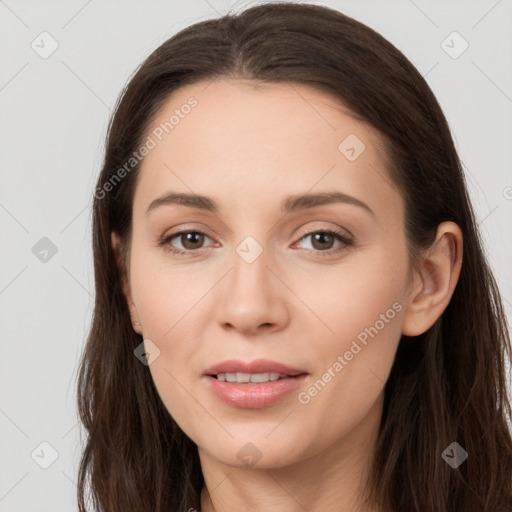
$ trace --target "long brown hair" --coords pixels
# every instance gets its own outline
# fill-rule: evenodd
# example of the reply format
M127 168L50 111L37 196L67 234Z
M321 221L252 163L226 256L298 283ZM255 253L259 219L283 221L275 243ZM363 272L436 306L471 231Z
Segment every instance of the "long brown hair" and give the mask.
M510 429L511 407L506 386L506 358L511 356L510 339L498 287L486 260L460 162L446 120L432 92L422 76L401 52L375 31L333 9L314 5L278 2L258 5L242 12L200 22L182 30L156 49L140 66L120 96L108 130L105 158L93 197L93 246L96 295L92 325L80 364L77 390L79 413L87 435L79 469L78 490L79 511L85 512L88 486L96 510L108 512L162 512L200 510L200 494L204 482L196 446L176 424L159 397L149 371L132 353L143 339L134 332L121 284L121 275L111 245L111 232L116 230L123 242L125 266L131 231L132 202L139 163L127 171L126 164L145 139L150 121L174 90L185 85L224 77L272 83L308 84L333 95L359 119L370 124L384 141L390 178L403 195L406 207L406 233L413 265L420 251L433 243L439 223L448 220L458 224L464 237L462 271L449 305L431 328L418 337L402 336L390 376L385 387L385 402L369 487L372 502L389 512L492 512L512 510L512 442ZM455 470L442 459L441 452L455 440L468 452L468 459Z

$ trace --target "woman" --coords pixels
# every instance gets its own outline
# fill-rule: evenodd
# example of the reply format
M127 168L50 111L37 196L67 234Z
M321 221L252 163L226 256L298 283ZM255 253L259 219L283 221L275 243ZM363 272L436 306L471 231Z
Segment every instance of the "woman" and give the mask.
M445 117L426 82L401 52L370 28L332 9L305 4L280 3L259 5L238 14L194 24L167 40L142 64L122 94L109 128L104 165L95 190L93 224L96 300L93 321L80 369L78 395L81 418L88 434L80 468L78 493L80 510L85 511L84 493L89 478L95 509L105 511L329 510L387 512L503 511L512 509L512 441L508 423L511 413L505 378L506 354L510 355L510 340L498 288L485 259L461 166Z

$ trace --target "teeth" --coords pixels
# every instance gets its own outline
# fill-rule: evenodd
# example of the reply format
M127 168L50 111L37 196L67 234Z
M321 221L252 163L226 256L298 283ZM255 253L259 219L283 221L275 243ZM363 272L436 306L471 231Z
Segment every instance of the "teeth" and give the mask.
M246 373L239 372L235 373L219 373L216 378L221 381L233 382L240 383L262 383L270 381L275 381L284 378L288 378L289 376L285 374L281 374L273 372L262 373L256 374L252 374Z

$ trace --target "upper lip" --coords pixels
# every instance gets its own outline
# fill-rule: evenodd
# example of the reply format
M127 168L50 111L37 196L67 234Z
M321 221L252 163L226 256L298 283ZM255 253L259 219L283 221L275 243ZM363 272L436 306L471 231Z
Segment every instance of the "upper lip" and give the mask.
M302 374L307 373L305 370L299 369L276 361L265 359L257 359L249 362L238 360L229 360L213 365L204 372L205 375L216 375L220 373L238 373L236 372L253 374L260 373L271 373L271 372L295 376Z

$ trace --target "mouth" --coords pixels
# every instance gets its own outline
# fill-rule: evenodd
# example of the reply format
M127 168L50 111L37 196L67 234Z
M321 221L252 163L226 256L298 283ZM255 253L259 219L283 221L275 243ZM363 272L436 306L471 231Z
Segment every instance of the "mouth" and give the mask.
M251 373L237 372L235 373L222 373L211 375L210 376L220 381L241 384L257 384L269 382L273 382L284 379L293 378L297 376L274 372L256 373Z
M309 374L306 371L273 361L265 360L258 360L251 362L236 361L232 360L213 366L204 373L203 378L212 393L223 402L233 407L247 409L259 409L273 405L303 384Z

